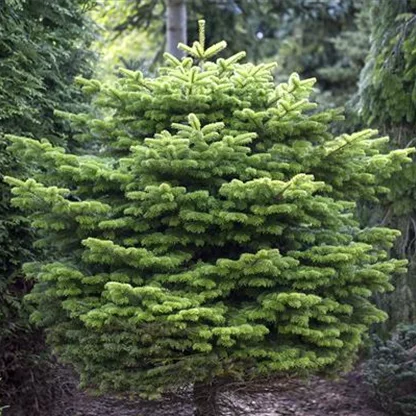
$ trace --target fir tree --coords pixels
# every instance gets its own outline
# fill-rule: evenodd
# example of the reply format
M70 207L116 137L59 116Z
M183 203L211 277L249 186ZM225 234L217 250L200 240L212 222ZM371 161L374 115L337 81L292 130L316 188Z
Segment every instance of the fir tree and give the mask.
M82 385L105 390L137 392L149 398L193 383L198 415L215 415L215 391L218 383L232 379L251 379L262 375L287 373L305 375L316 372L331 373L349 367L369 326L387 317L369 301L371 294L391 290L390 277L405 270L404 260L389 259L387 254L399 232L385 228L361 229L355 217L355 199L377 200L378 194L388 190L380 184L409 161L410 149L382 153L386 140L371 130L335 137L329 132L330 123L340 117L336 111L319 112L309 99L315 80L292 75L286 83L276 85L273 80L274 64L243 64L244 53L211 61L226 45L222 42L206 48L202 21L200 39L191 47L180 45L190 56L180 61L167 53L159 76L150 80L138 72L123 70L123 76L114 86L81 79L85 91L96 95L95 103L108 111L105 119L93 119L87 114L61 114L77 125L81 136L97 153L73 155L44 141L12 136L14 154L47 170L47 179L38 176L25 180L6 178L13 187L13 203L26 211L39 235L37 244L46 254L44 260L27 264L24 271L38 282L29 297L36 307L32 320L48 328L49 341L63 359L73 363L81 374Z

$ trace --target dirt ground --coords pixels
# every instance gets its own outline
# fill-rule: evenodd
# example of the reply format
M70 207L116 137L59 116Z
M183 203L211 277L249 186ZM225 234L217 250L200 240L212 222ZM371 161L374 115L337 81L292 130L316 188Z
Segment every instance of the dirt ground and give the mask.
M315 377L308 381L270 381L259 385L247 387L237 386L222 392L219 397L221 416L356 416L387 416L384 412L372 408L366 395L359 372L353 372L336 381L323 379ZM193 412L192 401L189 392L178 395L171 395L162 400L150 402L138 400L132 401L122 398L106 396L100 397L92 397L77 389L77 378L68 370L64 370L63 379L67 381L62 385L63 396L45 412L44 416L191 416ZM3 416L16 416L12 413L8 412Z

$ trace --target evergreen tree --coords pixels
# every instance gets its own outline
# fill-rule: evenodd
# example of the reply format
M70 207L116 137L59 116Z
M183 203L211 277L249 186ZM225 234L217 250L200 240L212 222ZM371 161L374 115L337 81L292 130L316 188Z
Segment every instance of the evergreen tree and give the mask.
M7 0L0 5L0 57L1 61L0 72L0 128L2 132L29 135L35 137L47 137L57 143L63 144L63 140L69 133L67 125L53 115L55 106L67 111L81 111L85 106L85 100L73 82L74 77L80 74L86 76L90 74L93 57L88 47L93 38L92 23L87 18L85 13L94 3L90 0L57 0Z
M364 123L373 126L390 135L392 148L405 148L414 145L416 113L416 90L415 86L416 76L416 1L410 0L393 2L386 0L372 2L370 25L372 44L366 64L361 74L357 108ZM415 189L416 163L411 163L399 174L394 176L389 186L394 190L387 199L383 199L383 212L378 211L373 221L389 225L401 230L402 236L395 248L397 256L406 257L411 261L408 275L403 277L396 283L397 289L392 296L383 299L383 306L392 317L392 324L414 322L416 318L416 279L415 275L416 257L416 217L414 191Z
M0 403L12 404L17 397L21 405L32 414L36 414L35 401L37 409L44 404L39 393L42 389L47 390L44 374L48 362L41 359L45 349L43 335L29 325L27 312L21 302L22 297L30 288L31 284L23 279L21 264L32 259L31 234L28 223L21 213L10 207L10 189L3 181L3 175L17 173L17 166L14 158L6 150L5 133L23 134L32 137L46 137L54 143L64 145L71 141L71 131L69 125L53 115L54 108L58 107L70 111L81 111L85 106L85 98L73 83L74 75L81 73L87 76L91 70L91 55L86 49L92 38L91 29L85 26L89 21L84 13L89 6L88 0L8 0L0 2L0 293ZM20 170L27 169L21 165Z
M72 121L97 153L74 155L45 141L12 136L14 154L47 170L48 180L6 178L13 187L13 203L26 211L39 235L36 245L45 251L45 260L27 264L24 271L38 282L29 297L36 309L31 318L48 329L49 341L63 359L73 363L81 374L82 385L105 390L137 392L148 397L157 397L163 392L193 384L198 415L215 415L215 394L217 383L238 378L249 379L266 374L290 374L330 373L349 367L369 326L387 317L369 301L370 294L391 290L390 277L405 270L405 260L388 259L387 253L399 233L386 228L361 229L355 217L355 199L377 200L378 194L388 190L380 184L409 160L410 149L382 153L386 140L371 130L335 137L329 132L330 123L340 117L333 109L321 113L309 99L315 80L292 75L286 83L275 85L272 73L275 64L241 64L244 53L211 61L226 45L222 42L206 49L202 21L200 39L191 47L181 46L190 56L180 61L167 53L159 76L151 80L138 72L123 70L124 77L111 86L81 79L85 91L96 95L96 104L108 110L105 119L93 119L87 114L61 114Z
M372 41L371 48L366 67L361 74L360 92L361 100L360 107L364 119L371 123L375 122L388 127L393 127L399 125L413 125L416 119L416 95L414 86L415 58L414 54L415 44L414 36L416 29L416 2L412 0L393 2L386 0L372 1L371 18L371 35Z

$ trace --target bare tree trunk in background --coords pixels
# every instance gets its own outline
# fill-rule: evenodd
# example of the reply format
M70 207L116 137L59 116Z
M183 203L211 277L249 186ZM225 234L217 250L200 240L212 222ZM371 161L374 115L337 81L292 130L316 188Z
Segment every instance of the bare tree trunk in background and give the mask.
M182 51L177 48L178 42L187 43L187 15L186 0L167 0L167 44L166 51L178 58L180 58L185 55Z

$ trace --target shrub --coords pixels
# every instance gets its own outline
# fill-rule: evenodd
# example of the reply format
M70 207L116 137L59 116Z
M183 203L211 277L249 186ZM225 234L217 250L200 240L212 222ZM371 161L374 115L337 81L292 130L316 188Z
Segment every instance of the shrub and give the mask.
M416 414L416 325L409 325L407 326L400 326L391 339L387 341L383 341L379 338L375 338L371 357L365 365L365 378L371 394L376 403L392 415L397 416L401 415L406 416L412 416Z

